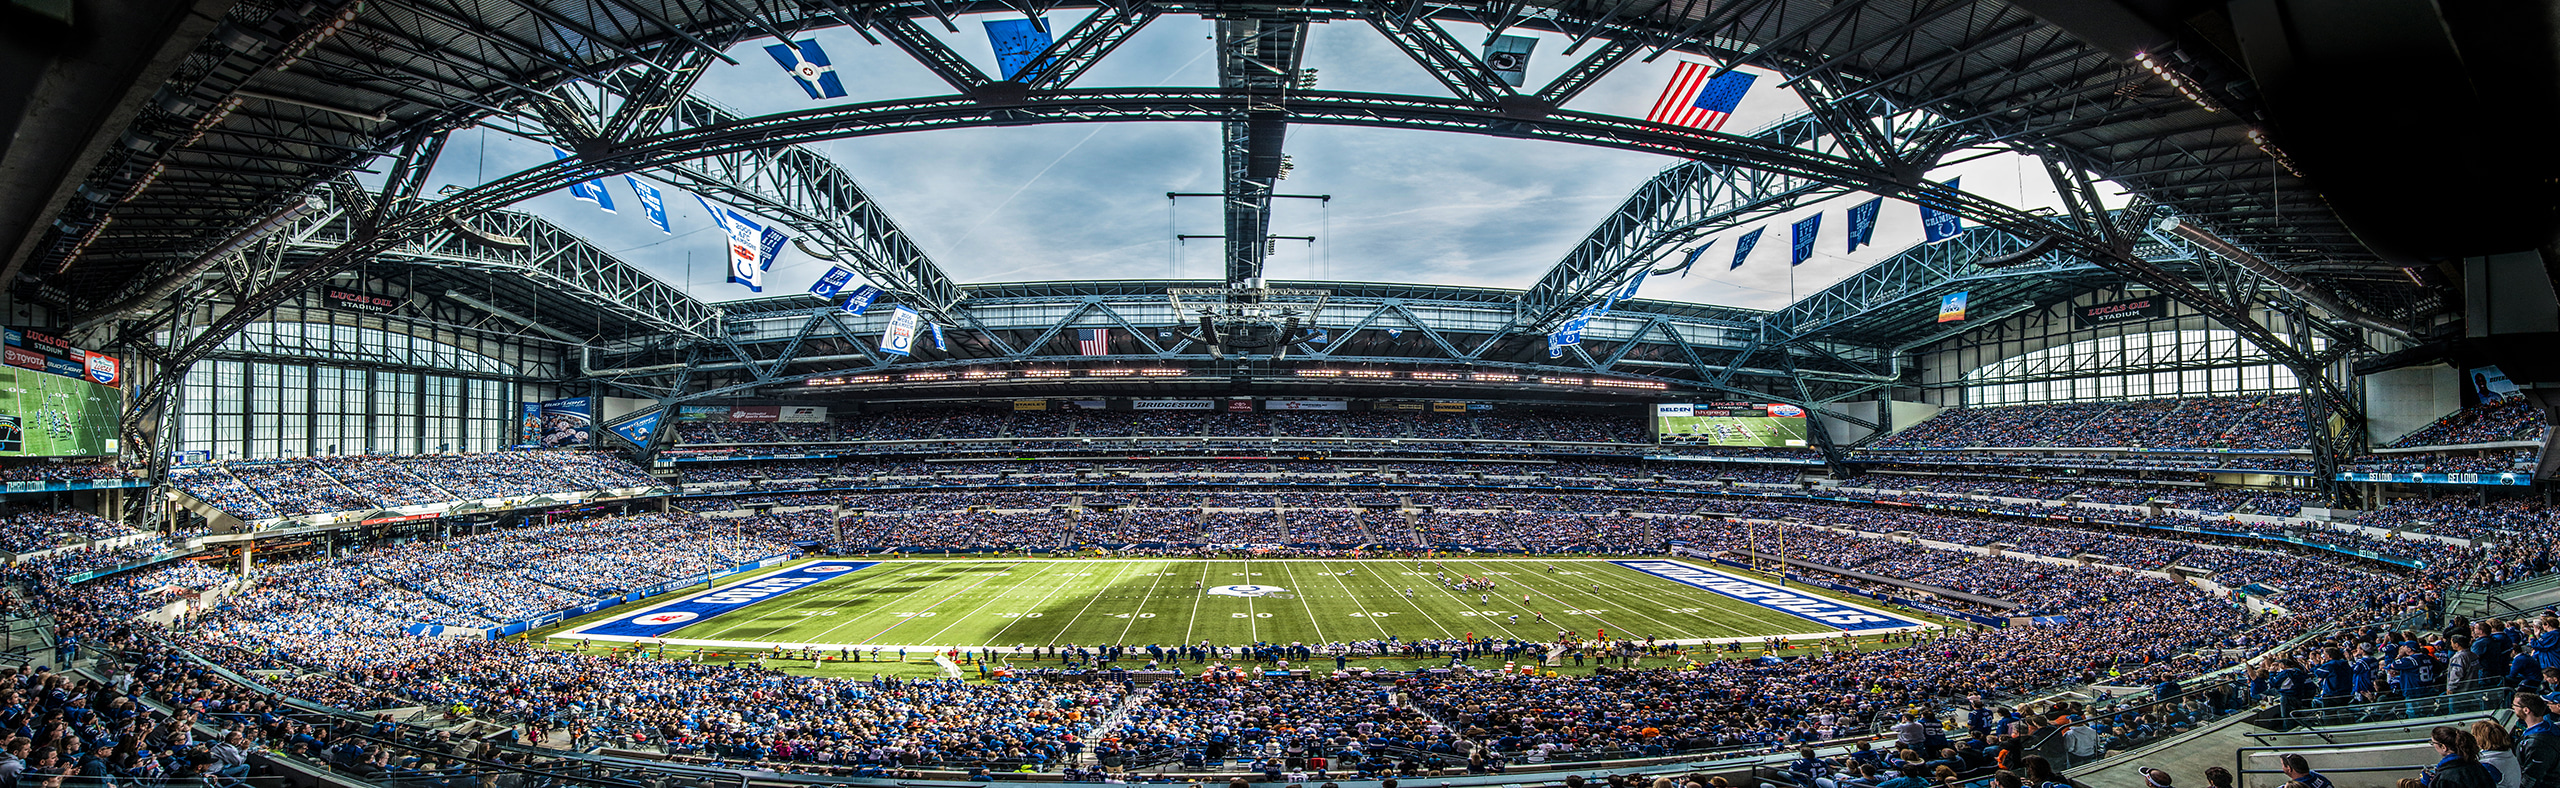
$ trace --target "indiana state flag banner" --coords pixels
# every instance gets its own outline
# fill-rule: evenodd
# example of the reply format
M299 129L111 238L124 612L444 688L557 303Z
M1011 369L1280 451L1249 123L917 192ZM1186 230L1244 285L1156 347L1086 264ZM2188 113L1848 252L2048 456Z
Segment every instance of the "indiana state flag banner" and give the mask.
M847 95L840 78L831 64L827 55L814 39L804 39L799 41L769 45L764 48L786 72L790 73L811 99L841 98Z

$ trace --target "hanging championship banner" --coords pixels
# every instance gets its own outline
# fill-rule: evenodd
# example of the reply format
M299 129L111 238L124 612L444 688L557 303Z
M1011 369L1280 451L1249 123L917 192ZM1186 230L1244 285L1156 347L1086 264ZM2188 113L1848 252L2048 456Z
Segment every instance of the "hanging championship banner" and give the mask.
M721 224L727 230L730 268L729 281L749 287L754 292L762 292L762 245L764 229L758 224L731 210Z
M879 347L882 352L902 356L910 355L920 315L914 310L904 305L896 307L884 331Z

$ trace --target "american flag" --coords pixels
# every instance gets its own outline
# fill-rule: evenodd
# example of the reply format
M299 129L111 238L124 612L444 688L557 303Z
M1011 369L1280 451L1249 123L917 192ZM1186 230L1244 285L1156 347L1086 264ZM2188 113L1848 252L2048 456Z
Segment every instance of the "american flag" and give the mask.
M1716 68L1705 64L1684 61L1679 63L1674 75L1647 117L1648 122L1685 126L1713 131L1719 130L1728 121L1739 102L1757 78L1753 75L1737 70L1710 79Z
M1078 329L1077 334L1079 353L1083 355L1109 355L1109 329Z

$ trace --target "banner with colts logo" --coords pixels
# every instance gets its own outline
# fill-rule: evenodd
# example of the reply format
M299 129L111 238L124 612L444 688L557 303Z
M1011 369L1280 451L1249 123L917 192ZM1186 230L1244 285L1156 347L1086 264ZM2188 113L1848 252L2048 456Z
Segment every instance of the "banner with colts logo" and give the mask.
M822 561L723 588L709 591L586 627L572 634L609 637L659 638L681 629L754 604L875 566L878 562Z

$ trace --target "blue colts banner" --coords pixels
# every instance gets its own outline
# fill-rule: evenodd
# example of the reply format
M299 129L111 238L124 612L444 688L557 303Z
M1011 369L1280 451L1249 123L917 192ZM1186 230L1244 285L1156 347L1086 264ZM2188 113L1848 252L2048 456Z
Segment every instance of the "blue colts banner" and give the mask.
M664 206L662 194L655 188L631 175L625 174L626 180L641 204L647 217L666 234L671 234L671 229Z
M1925 628L1926 623L1878 610L1835 601L1677 561L1611 561L1622 567L1809 620L1833 629L1852 632Z
M1002 79L1009 81L1028 82L1055 61L1041 64L1034 70L1032 61L1051 46L1053 38L1048 20L1043 17L1031 19L988 20L983 23L1002 73Z
M933 345L937 351L947 350L943 325L939 323L929 323Z
M1873 235L1883 199L1878 197L1847 209L1848 231L1846 249L1850 252L1856 251L1859 247L1873 243Z
M1812 256L1813 247L1817 238L1822 215L1817 213L1791 225L1791 266L1800 265Z
M736 610L861 570L877 566L878 562L825 561L770 575L727 588L710 591L654 607L635 615L608 621L581 629L574 634L613 637L657 638Z
M1735 250L1729 270L1737 269L1744 263L1755 246L1765 228L1753 228L1738 239Z
M609 213L617 213L610 195L601 181L595 180L574 181L569 185L570 193L577 199L594 203L602 210ZM570 155L565 151L555 147L553 151L555 155L555 161L569 159Z
M832 268L818 279L809 289L809 293L823 299L832 300L850 280L854 272L841 266Z
M858 287L852 292L843 307L843 311L854 316L860 316L884 292L879 289L867 284Z
M789 241L789 236L774 227L763 227L759 243L759 270L769 270L783 248Z
M1957 236L1961 231L1961 221L1957 215L1934 207L1924 200L1919 205L1927 243L1936 243ZM1944 184L1952 190L1960 187L1960 177L1951 179Z

